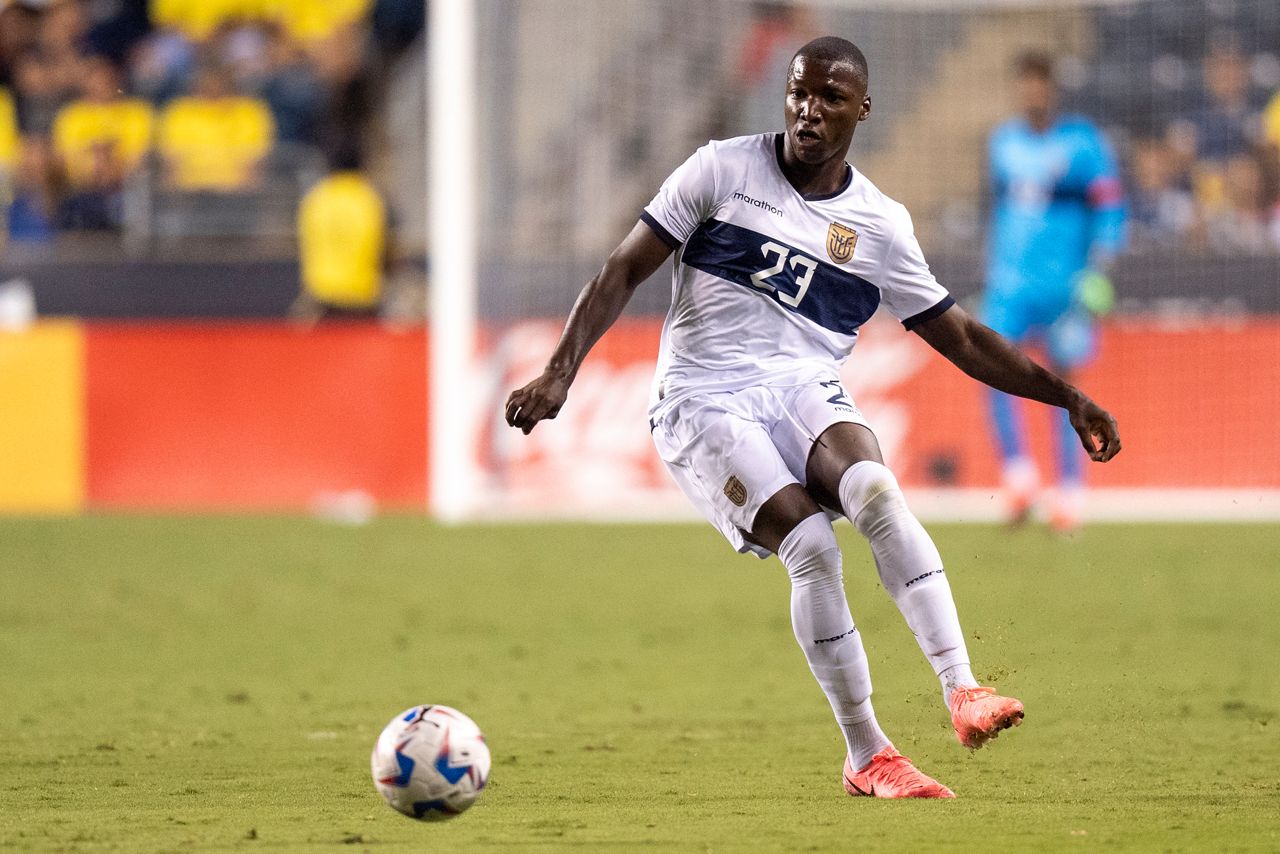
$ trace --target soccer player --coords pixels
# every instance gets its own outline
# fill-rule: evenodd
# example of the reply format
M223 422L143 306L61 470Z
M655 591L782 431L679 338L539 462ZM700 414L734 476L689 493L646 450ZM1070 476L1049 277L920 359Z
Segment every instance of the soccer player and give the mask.
M589 349L618 317L633 290L676 251L673 302L662 334L662 351L651 400L650 425L659 454L686 496L739 551L780 557L792 583L791 616L795 635L846 739L843 785L850 794L884 797L954 797L949 789L918 770L895 749L874 716L867 658L846 601L839 549L830 518L845 514L868 540L880 576L937 675L960 743L975 748L1023 718L1023 705L976 684L940 554L907 505L870 428L837 378L862 326L880 304L968 374L994 387L1064 408L1094 460L1109 460L1121 449L1115 422L1107 412L965 313L930 274L907 212L844 161L856 127L870 115L867 63L858 47L829 35L810 42L795 55L786 78L785 131L712 142L700 149L670 176L629 234L583 290L543 374L508 397L506 421L528 434L541 419L555 418Z
M1056 113L1056 94L1050 59L1041 53L1028 53L1016 60L1015 75L1021 114L997 127L989 141L989 173L993 203L982 320L1015 344L1042 344L1055 372L1066 378L1093 356L1095 339L1093 315L1108 310L1113 296L1107 273L1124 239L1125 211L1116 160L1100 132L1086 118ZM1040 477L1029 454L1017 402L999 390L990 391L990 407L1003 460L1003 476L1010 520L1016 524L1027 519L1036 500ZM1066 532L1079 527L1084 503L1081 459L1070 420L1064 411L1056 420L1059 487L1048 516L1054 529Z

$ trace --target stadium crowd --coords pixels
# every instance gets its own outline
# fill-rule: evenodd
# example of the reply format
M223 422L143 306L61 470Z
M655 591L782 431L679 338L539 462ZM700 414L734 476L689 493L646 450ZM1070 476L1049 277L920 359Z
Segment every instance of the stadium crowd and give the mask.
M6 178L7 229L11 239L44 240L63 230L116 230L121 226L124 187L140 169L150 168L163 187L174 191L223 195L253 192L270 160L300 146L322 151L359 149L369 126L373 91L386 64L408 45L422 27L423 2L413 0L0 0L0 167Z
M1136 136L1126 147L1134 240L1159 246L1175 245L1222 254L1259 254L1280 252L1280 88L1264 102L1252 98L1251 61L1229 37L1210 45L1202 60L1203 91L1191 100L1191 106L1154 133Z
M40 241L67 230L116 230L121 228L125 187L143 168L164 189L212 197L251 193L261 184L264 170L303 151L360 151L372 120L373 94L387 66L421 31L425 4L418 0L0 0L0 180L9 239ZM1192 80L1170 110L1154 106L1151 91L1171 66L1167 57L1150 58L1151 85L1125 78L1129 101L1109 109L1091 80L1067 103L1111 129L1124 164L1134 246L1225 254L1280 254L1280 79L1267 78L1265 56L1242 49L1239 39L1206 34L1189 56L1196 69L1170 71ZM779 25L776 13L761 16L761 38L768 42ZM1122 30L1119 43L1100 47L1118 55L1135 44Z

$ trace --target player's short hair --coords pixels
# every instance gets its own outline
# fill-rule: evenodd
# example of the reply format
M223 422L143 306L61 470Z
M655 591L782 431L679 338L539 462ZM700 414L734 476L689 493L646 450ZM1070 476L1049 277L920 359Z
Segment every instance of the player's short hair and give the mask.
M1014 61L1014 72L1020 78L1030 77L1049 82L1054 82L1054 75L1053 60L1047 53L1037 50L1028 50L1019 54Z
M852 66L859 81L865 86L869 83L869 68L864 54L855 44L843 38L835 36L822 36L811 41L800 48L793 57L788 67L788 75L795 60L802 57L826 63L844 63Z

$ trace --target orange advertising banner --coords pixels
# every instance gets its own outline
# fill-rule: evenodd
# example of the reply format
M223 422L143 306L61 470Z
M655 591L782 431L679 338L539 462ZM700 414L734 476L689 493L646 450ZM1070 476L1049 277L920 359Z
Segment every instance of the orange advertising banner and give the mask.
M422 329L399 331L374 324L331 325L311 329L265 324L47 324L1 342L11 403L0 454L0 510L69 512L77 509L302 510L352 498L379 508L423 509L428 489L427 340ZM1108 491L1123 512L1133 491L1143 491L1148 510L1209 490L1210 504L1185 501L1183 517L1196 519L1206 505L1212 518L1275 518L1280 507L1280 318L1191 324L1151 319L1113 321L1103 330L1100 359L1079 376L1078 383L1118 416L1125 449L1110 465L1087 465L1090 485ZM478 515L657 517L688 516L689 510L652 448L646 412L661 323L650 319L622 321L601 341L584 366L559 417L524 436L501 421L506 394L538 373L559 336L560 322L531 322L490 331L470 383L476 393L438 416L465 419L474 437ZM893 322L870 323L843 373L846 386L875 429L886 457L916 501L949 496L934 518L980 518L963 502L992 495L1000 472L983 389ZM1026 422L1043 471L1051 471L1049 408L1025 403Z
M199 509L301 509L356 496L383 506L422 509L426 498L426 340L421 328L400 332L369 324L338 324L302 330L279 324L122 325L89 325L86 330L87 402L87 499L92 508Z

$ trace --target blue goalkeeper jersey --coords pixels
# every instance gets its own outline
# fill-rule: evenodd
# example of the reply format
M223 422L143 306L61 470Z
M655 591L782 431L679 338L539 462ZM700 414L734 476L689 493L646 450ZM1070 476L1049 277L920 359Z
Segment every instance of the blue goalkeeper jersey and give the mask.
M990 137L988 167L994 204L988 237L987 302L1022 301L1047 320L1071 305L1075 276L1088 265L1092 251L1112 255L1123 246L1125 226L1125 209L1116 160L1099 130L1083 116L1061 115L1041 134L1020 117L1000 125Z

